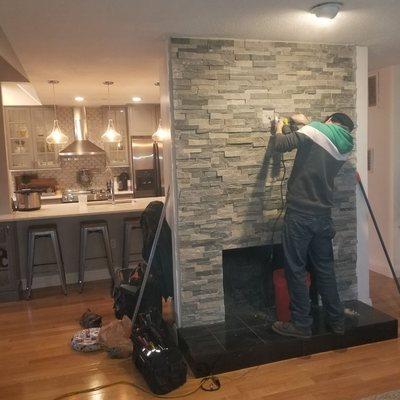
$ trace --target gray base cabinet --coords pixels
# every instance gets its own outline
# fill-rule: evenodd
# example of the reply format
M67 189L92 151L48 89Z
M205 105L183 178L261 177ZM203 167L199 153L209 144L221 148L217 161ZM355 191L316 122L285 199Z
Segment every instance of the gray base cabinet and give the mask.
M8 301L17 300L20 298L21 290L21 286L19 272L19 264L17 246L16 227L14 223L0 223L0 301Z

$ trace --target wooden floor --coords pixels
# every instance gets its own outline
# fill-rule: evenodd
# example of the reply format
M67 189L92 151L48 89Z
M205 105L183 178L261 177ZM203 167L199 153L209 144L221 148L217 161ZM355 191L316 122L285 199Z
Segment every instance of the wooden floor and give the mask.
M88 354L78 353L71 350L69 344L72 334L79 329L78 318L88 308L103 315L104 323L113 320L112 307L108 284L103 281L86 285L83 295L77 294L76 288L71 288L68 297L63 296L57 287L34 293L33 300L0 304L0 399L15 400L52 400L64 393L88 388L120 380L127 380L145 386L143 380L133 367L130 360L111 360L104 352ZM400 340L392 340L340 351L324 353L305 358L299 358L220 375L222 388L216 392L199 391L189 396L190 399L241 400L252 399L275 400L338 400L355 399L400 388ZM371 295L375 307L396 316L400 317L400 298L391 279L371 273ZM76 400L146 399L154 397L127 386L118 386L69 398ZM197 387L199 381L189 377L188 383L173 394L187 393Z

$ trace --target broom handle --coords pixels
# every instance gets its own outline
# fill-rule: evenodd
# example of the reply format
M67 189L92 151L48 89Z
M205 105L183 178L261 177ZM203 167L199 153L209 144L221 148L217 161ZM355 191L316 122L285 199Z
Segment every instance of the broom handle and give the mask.
M398 291L400 294L400 284L395 272L392 262L386 247L382 236L377 222L371 206L366 194L364 187L362 183L361 178L358 172L356 172L356 180L359 185L365 201L367 205L369 212L379 239L387 261L393 277Z
M165 200L160 217L155 235L152 245L147 265L141 286L139 294L132 319L132 327L134 326L139 310L144 292L147 282L152 264L158 242L162 227L164 219L165 219L167 203L169 202L170 188L168 187L166 196Z

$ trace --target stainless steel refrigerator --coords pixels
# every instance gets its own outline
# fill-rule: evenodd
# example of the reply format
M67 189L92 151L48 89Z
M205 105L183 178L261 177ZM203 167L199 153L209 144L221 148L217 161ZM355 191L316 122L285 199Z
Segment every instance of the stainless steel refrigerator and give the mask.
M163 152L162 143L156 142L150 137L144 136L131 136L131 163L133 182L133 193L135 198L160 196L164 195L163 162Z

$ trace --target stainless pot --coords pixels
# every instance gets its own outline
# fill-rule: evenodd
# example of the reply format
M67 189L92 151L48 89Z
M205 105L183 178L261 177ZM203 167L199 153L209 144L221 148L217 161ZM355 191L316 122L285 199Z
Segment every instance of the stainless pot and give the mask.
M22 189L15 191L15 195L16 199L14 205L16 210L21 211L30 211L37 210L41 208L41 191L33 189Z

